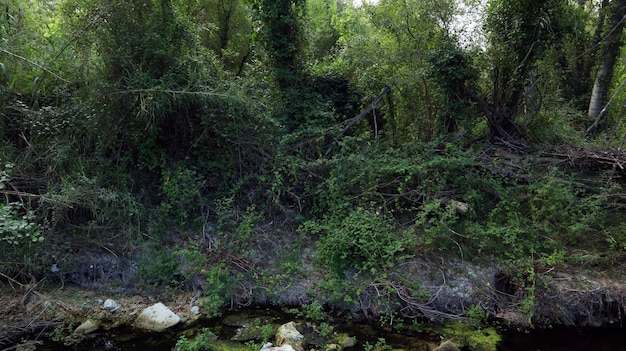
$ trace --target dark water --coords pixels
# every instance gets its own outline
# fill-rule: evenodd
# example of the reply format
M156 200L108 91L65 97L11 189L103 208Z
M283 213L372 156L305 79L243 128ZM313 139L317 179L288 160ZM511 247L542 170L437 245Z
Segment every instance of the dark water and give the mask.
M601 329L561 329L539 330L528 332L502 331L502 340L496 348L500 351L626 351L626 328L603 328ZM101 333L89 341L70 347L48 340L36 349L42 351L79 350L108 351L139 351L143 350L158 351L171 351L183 330L179 330L158 334L141 334L128 330L117 330ZM372 345L380 338L384 338L389 346L408 351L430 349L424 344L435 345L441 340L440 336L433 333L420 333L406 334L381 330L375 326L361 323L350 323L348 324L336 324L335 331L344 332L357 337L359 344L350 350L359 351L364 350L363 344L367 342ZM234 335L235 328L226 325L219 320L212 320L194 328L198 330L203 327L207 327L222 339L227 340ZM271 317L275 322L283 323L295 318L276 310L252 309L246 312L248 317Z
M626 329L620 328L602 328L600 329L567 329L535 331L528 333L507 333L498 347L498 351L591 351L626 351Z

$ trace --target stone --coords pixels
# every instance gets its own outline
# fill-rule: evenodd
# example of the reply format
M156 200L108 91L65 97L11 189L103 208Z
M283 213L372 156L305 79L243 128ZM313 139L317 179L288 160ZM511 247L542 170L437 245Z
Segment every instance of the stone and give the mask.
M74 330L74 334L79 335L85 334L89 334L99 329L101 324L100 321L91 319L87 319L80 325Z
M280 346L288 346L292 347L296 351L305 351L303 346L304 342L304 336L297 330L295 322L291 321L291 322L281 325L278 329L276 335L276 343Z
M193 306L192 308L191 306L190 312L194 315L200 314L200 310L199 306Z
M342 349L354 347L356 345L357 341L356 337L351 337L347 335L343 335L339 338L338 343L339 345Z
M54 264L50 267L50 271L55 274L60 272L60 269L56 263Z
M113 312L120 308L121 307L117 304L115 300L111 299L107 299L104 303L102 308L105 310L112 312Z
M158 303L144 309L134 322L136 327L150 331L161 332L179 323L181 318L173 312L167 307L161 303Z
M272 346L272 344L270 343L266 343L261 349L261 351L295 351L293 347L287 344L286 344L282 346Z
M445 341L445 342L441 344L436 348L432 351L460 351L460 349L453 343L449 341Z

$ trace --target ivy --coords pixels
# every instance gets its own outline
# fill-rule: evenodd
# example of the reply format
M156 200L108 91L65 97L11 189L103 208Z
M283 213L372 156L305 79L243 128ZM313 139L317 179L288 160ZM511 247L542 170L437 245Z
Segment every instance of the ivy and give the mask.
M41 243L44 239L42 233L41 226L37 224L37 218L32 210L25 210L21 202L11 202L5 201L5 203L0 203L0 241L15 246L26 246L37 243ZM6 163L0 173L0 190L6 189L7 185L11 178L11 174L14 164L12 163Z
M14 202L4 204L0 204L0 241L16 246L33 244L42 242L44 238L41 231L41 227L36 223L36 217L32 211L28 211L24 214L20 214L22 203Z

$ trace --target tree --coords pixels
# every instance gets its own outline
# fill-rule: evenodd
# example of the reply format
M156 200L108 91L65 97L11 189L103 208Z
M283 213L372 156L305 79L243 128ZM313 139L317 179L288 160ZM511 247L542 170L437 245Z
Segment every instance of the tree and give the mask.
M249 6L245 4L245 0L213 0L199 1L177 0L173 4L193 23L201 24L198 33L202 45L212 50L224 64L225 68L239 76L243 73L245 65L251 60L253 52L252 37L253 33L252 26L252 20Z
M546 56L546 52L563 32L559 30L563 20L563 15L571 5L569 2L553 0L533 0L513 1L493 0L489 2L485 25L488 41L488 51L492 68L489 79L491 87L490 104L480 103L487 114L491 137L496 139L503 138L508 139L522 137L524 133L515 121L518 110L528 89L534 86L536 79L537 62Z
M337 27L340 34L338 52L332 65L333 69L339 69L351 78L365 94L365 98L368 103L374 100L387 84L391 88L394 104L396 125L399 136L410 139L430 140L445 130L444 123L438 110L438 99L447 99L443 96L439 96L434 81L425 74L429 69L432 54L447 43L456 41L446 27L456 10L454 1L440 1L435 4L414 0L384 0L375 5L363 4L360 8L346 8L339 17Z
M305 0L259 0L255 2L257 13L262 24L263 42L270 56L274 68L276 81L280 89L284 91L296 88L302 71L302 62L300 56L304 42L302 20L305 10Z
M589 102L589 96L593 82L591 71L595 63L595 57L596 51L594 47L599 44L601 28L593 30L594 25L603 21L602 10L597 17L595 5L591 4L586 6L584 1L579 1L578 3L563 7L550 22L555 38L543 60L542 72L538 72L549 86L544 87L546 92L552 92L556 102L562 99L572 102L573 106L581 111L587 111ZM557 91L562 93L562 96L555 96Z
M450 43L435 51L430 59L431 65L431 74L440 87L443 96L442 103L440 110L440 115L443 122L443 133L448 134L457 132L459 120L470 111L469 106L469 97L467 91L468 87L472 86L477 77L478 73L470 64L468 57L462 50Z
M273 70L273 77L279 91L281 100L279 117L290 132L300 128L308 122L313 116L305 110L310 110L309 101L303 94L303 84L304 72L303 67L304 29L303 22L306 12L306 0L256 0L254 3L257 16L261 24L262 42L268 54Z
M54 87L68 84L71 78L67 74L71 75L73 70L68 66L69 62L64 60L66 47L57 34L58 30L58 18L55 12L55 4L30 0L19 1L15 0L3 1L0 11L0 38L2 42L0 49L0 61L3 65L2 73L7 87L13 92L29 95L30 93L35 101L38 94L45 89L54 90ZM48 85L49 81L55 84Z
M602 12L599 19L599 27L602 26L602 40L600 54L598 55L600 59L596 74L594 83L589 102L588 117L595 119L593 126L589 128L588 132L593 130L598 124L604 104L607 102L611 81L613 77L616 63L621 48L624 26L624 19L626 15L626 0L614 0L612 1L603 1L603 7L600 11L608 13L608 22L604 25L601 23L605 18Z
M336 23L341 13L344 9L346 5L343 0L307 0L307 17L305 29L308 40L308 44L307 51L308 55L307 59L313 62L322 61L330 55L332 55L339 39L340 35L336 27Z

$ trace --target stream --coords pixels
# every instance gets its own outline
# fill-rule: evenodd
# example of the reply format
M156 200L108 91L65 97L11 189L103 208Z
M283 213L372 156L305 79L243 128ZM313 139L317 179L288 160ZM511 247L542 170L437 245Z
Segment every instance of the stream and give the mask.
M515 331L501 331L502 339L497 346L497 351L626 351L626 330L622 328L595 328L573 329L561 328L559 329L535 330L523 332ZM84 350L103 351L138 351L142 350L159 351L171 351L181 334L185 332L189 335L199 331L203 328L207 328L217 335L220 340L229 341L235 334L238 329L227 321L234 315L226 315L222 318L206 321L186 331L179 329L170 332L146 334L135 330L119 329L100 333L86 341L71 347L49 340L44 340L43 344L36 346L38 351ZM376 326L364 323L350 322L344 324L334 322L335 332L348 334L357 338L358 344L348 350L361 351L367 350L366 345L373 345L383 337L387 345L395 350L415 351L430 350L442 340L438 335L432 332L417 333L401 332L384 330ZM270 320L274 323L285 323L296 318L281 311L269 309L251 309L237 312L237 317L243 315L247 318L261 318L265 321ZM230 351L230 348L220 348L216 350ZM237 344L242 347L243 342Z

